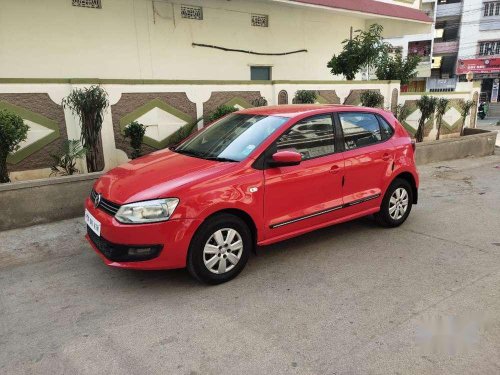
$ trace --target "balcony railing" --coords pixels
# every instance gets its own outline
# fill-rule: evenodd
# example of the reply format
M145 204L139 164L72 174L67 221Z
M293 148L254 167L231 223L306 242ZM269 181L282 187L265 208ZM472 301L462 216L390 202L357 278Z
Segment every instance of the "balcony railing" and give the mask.
M438 4L437 8L436 15L437 18L442 17L461 16L462 4L461 2L458 3L442 4Z
M436 54L454 54L458 52L459 46L459 41L435 42L437 41L434 42L433 53Z

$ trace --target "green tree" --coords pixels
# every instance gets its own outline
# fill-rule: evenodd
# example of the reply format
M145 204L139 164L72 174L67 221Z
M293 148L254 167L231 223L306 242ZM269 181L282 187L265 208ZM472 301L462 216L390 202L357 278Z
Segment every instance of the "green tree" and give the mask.
M460 130L460 135L463 135L467 116L469 116L471 109L476 105L475 101L471 100L469 100L461 102L461 112L462 122Z
M444 115L447 111L449 107L449 99L445 98L440 98L437 100L436 107L436 111L437 131L436 140L439 140L441 131L442 124L442 120Z
M381 54L387 53L388 44L383 41L382 35L383 27L378 24L372 24L367 31L359 30L355 31L356 35L351 39L347 39L342 42L343 46L342 52L337 55L334 55L327 65L333 75L344 75L347 80L353 80L358 72L363 68L373 66Z
M416 103L417 107L421 110L421 116L419 120L418 129L415 138L417 142L422 142L424 137L424 130L426 121L432 116L435 111L436 106L437 102L437 98L431 96L423 95Z
M90 87L82 89L74 89L69 96L63 99L62 103L63 107L70 109L74 115L79 118L82 131L81 134L81 142L83 146L87 151L86 156L88 172L96 172L103 168L98 165L101 140L101 130L104 117L104 112L109 105L108 96L105 90L99 86L94 85Z
M384 98L382 94L378 91L371 90L367 90L362 93L360 98L361 100L362 106L367 107L378 108L382 108L384 103Z
M400 80L403 85L408 83L413 78L418 74L416 69L421 60L420 56L411 55L406 58L402 57L401 51L398 51L394 54L386 53L382 53L377 61L376 75L379 80Z
M10 182L7 166L7 158L9 154L18 150L20 143L26 140L29 129L29 126L24 123L23 119L19 116L6 110L0 110L0 183L5 183Z
M141 153L143 140L146 130L146 126L135 121L126 126L124 129L124 134L126 138L130 138L130 144L133 150L131 156L133 160L141 156L142 152Z

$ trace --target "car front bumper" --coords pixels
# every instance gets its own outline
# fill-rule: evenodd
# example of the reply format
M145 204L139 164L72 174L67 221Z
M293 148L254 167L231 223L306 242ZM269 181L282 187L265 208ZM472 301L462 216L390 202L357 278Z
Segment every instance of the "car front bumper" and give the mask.
M85 202L85 208L101 223L101 232L99 237L93 233L87 233L86 238L94 250L103 260L109 266L121 268L147 270L154 270L184 268L186 264L187 253L191 239L199 225L201 221L193 219L171 220L157 223L143 224L121 224L111 215L93 206L91 201L88 197ZM128 248L146 248L155 246L155 252L146 260L138 260L128 259L124 255Z

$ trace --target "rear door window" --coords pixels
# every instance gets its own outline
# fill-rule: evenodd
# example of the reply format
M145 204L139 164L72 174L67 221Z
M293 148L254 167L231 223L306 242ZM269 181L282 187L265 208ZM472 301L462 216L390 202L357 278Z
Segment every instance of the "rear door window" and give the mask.
M381 129L379 122L374 114L358 112L348 112L350 113L340 112L339 116L344 136L345 148L346 150L350 150L378 143L383 141Z

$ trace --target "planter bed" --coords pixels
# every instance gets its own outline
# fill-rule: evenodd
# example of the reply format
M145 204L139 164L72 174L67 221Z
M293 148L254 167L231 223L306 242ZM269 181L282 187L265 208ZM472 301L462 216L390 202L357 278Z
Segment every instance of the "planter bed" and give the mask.
M461 137L451 138L435 141L426 141L422 143L417 143L416 156L417 165L421 165L430 163L464 158L473 156L478 157L490 155L494 154L495 148L496 132L489 131L471 128L464 128L465 135Z

